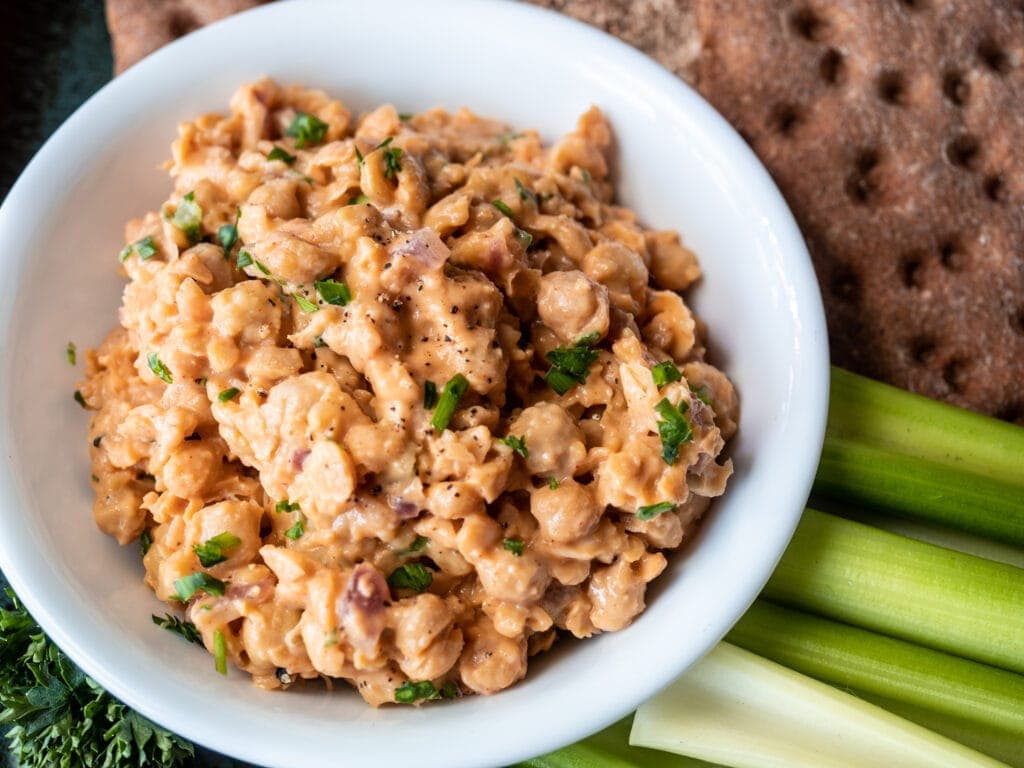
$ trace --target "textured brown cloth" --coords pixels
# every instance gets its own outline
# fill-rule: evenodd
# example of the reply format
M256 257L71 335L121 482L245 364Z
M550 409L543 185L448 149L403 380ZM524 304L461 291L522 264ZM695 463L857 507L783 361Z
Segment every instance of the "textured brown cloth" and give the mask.
M797 217L809 245L825 298L833 362L893 384L1007 419L1024 422L1024 175L1024 3L996 0L530 0L596 25L642 50L691 83L736 126L769 168ZM260 4L257 0L106 0L118 71L182 33L234 12Z

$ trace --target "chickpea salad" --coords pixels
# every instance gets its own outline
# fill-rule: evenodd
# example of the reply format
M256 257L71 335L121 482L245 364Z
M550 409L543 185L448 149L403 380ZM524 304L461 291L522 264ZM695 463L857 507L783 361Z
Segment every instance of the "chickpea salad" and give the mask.
M153 622L207 648L218 673L236 665L263 688L280 689L318 678L349 682L371 706L496 693L526 676L529 658L548 650L560 636L582 638L625 628L645 609L645 588L666 569L666 556L693 535L712 499L723 493L733 465L721 453L737 427L738 401L728 377L706 361L702 327L680 295L701 276L697 260L674 232L645 229L634 212L615 204L609 173L612 131L598 108L585 112L572 132L548 147L534 130L517 131L464 110L401 114L388 104L358 117L325 93L262 79L235 92L228 115L207 114L180 125L168 166L174 188L161 208L129 222L120 261L127 279L116 327L97 349L85 352L86 374L75 397L91 414L89 437L97 525L122 544L140 541L147 584L169 608Z

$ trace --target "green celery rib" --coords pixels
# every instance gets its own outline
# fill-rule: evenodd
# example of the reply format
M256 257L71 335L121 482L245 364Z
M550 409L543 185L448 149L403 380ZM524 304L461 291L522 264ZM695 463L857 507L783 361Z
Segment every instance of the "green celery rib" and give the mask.
M886 710L984 754L1001 761L1012 768L1024 768L1024 749L1019 734L967 721L901 702L856 692L858 696Z
M754 653L826 683L893 700L1015 734L1024 746L1024 678L1014 673L780 606L759 599L727 635L727 640Z
M613 725L583 740L551 753L518 764L518 768L717 768L713 764L688 757L630 745L629 736L634 715L630 715Z
M808 509L805 513L791 543L762 594L768 599L889 635L1024 674L1024 569L950 550Z
M954 467L996 478L1024 488L1024 428L927 398L833 367L831 374L830 407L827 430L835 436L890 449L895 453L915 455Z
M1004 422L925 398L833 367L828 423L822 459L814 487L815 493L849 503L879 507L896 514L929 520L1017 544L1024 544L1024 429Z
M1024 488L982 475L953 468L921 457L892 453L889 449L850 440L830 434L826 437L814 485L814 492L852 505L885 509L896 514L928 520L1002 541L1024 544Z

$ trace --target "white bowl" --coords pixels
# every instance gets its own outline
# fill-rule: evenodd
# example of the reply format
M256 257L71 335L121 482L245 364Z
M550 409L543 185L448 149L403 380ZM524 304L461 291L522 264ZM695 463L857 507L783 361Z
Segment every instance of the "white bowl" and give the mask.
M827 341L818 289L804 244L784 201L751 151L719 115L679 80L627 46L565 17L520 4L474 1L377 0L372 4L304 0L272 4L203 29L156 53L104 88L67 121L31 162L0 210L0 357L3 367L0 420L5 461L0 469L0 566L41 625L78 664L119 698L157 722L199 743L254 763L282 768L393 765L413 758L420 768L505 765L570 743L618 719L680 674L718 641L760 591L791 536L809 491L822 440L828 389ZM390 100L402 111L461 106L558 138L592 102L607 112L617 136L620 198L652 226L677 229L700 256L706 276L692 298L708 325L717 363L734 379L742 398L741 431L731 448L737 470L724 497L715 504L699 542L662 576L646 612L628 630L566 645L532 666L526 681L494 697L472 697L442 706L369 708L344 686L332 696L315 686L285 693L261 692L243 674L215 675L211 657L151 624L150 614L164 609L143 585L138 547L120 548L93 526L84 413L70 397L83 370L64 361L65 343L72 339L81 350L98 343L114 324L122 285L117 260L124 220L157 207L170 187L158 165L167 157L177 122L207 111L225 110L235 86L263 75L325 89L357 111Z

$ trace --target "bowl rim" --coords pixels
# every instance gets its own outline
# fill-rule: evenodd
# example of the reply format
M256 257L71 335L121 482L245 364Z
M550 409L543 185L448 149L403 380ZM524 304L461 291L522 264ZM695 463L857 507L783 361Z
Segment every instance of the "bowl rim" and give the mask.
M749 607L769 577L794 532L811 487L824 436L829 390L829 357L822 302L806 246L789 209L767 171L734 129L693 89L644 54L608 34L556 12L511 0L444 0L447 6L487 6L516 23L547 26L603 51L643 80L651 92L668 96L660 109L670 114L685 110L697 114L730 162L729 173L746 181L759 205L751 212L769 223L797 295L792 298L794 314L800 301L799 350L793 365L803 376L790 385L801 394L801 408L789 411L790 427L802 436L803 454L794 457L790 517L778 520L776 540L765 542L766 555L760 562L748 563L756 589L734 602L740 607L733 622ZM110 660L62 621L59 603L42 599L30 580L30 554L19 550L16 536L0 536L0 563L11 586L42 628L73 661L116 697L151 720L195 742L251 762L284 765L295 759L294 751L267 752L266 745L241 744L202 723L192 713L177 711L149 698L122 673L108 665ZM101 114L129 84L151 79L184 53L212 41L240 19L260 15L286 14L327 5L324 0L290 0L257 7L205 27L161 48L106 84L62 123L31 160L16 181L0 209L0 244L17 234L16 212L32 202L46 173L60 168L60 159L79 128L92 124L105 134L113 132ZM697 658L677 659L674 668L653 673L634 670L639 681L628 696L590 706L589 717L548 719L546 733L531 734L517 752L478 749L467 759L445 761L449 765L505 764L569 744L619 719L668 684ZM0 506L19 498L7 461L0 468ZM7 334L11 324L11 302L0 302L0 359L7 359ZM0 426L7 451L13 448L6 396L0 399ZM415 5L416 0L386 0L378 5L398 8ZM19 263L8 284L19 284L23 265ZM724 626L715 642L729 629ZM716 643L710 642L701 655Z

